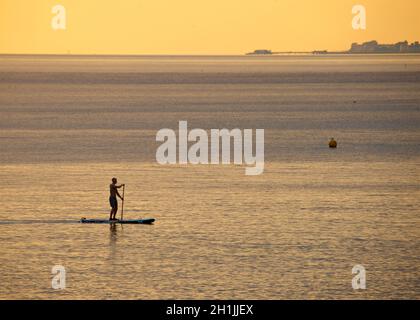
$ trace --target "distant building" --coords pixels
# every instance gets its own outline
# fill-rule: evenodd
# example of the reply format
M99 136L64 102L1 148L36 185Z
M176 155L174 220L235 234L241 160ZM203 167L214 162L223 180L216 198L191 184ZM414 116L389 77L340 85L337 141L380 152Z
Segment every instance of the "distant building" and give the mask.
M260 50L256 50L252 52L246 54L251 55L269 55L273 54L271 50L261 49Z
M317 51L313 51L312 54L316 55L321 54L328 54L328 51L326 50L315 50Z
M420 53L420 45L418 41L410 44L409 45L408 41L400 42L393 44L380 44L376 41L369 41L371 42L366 42L362 44L354 43L352 44L351 48L347 53Z

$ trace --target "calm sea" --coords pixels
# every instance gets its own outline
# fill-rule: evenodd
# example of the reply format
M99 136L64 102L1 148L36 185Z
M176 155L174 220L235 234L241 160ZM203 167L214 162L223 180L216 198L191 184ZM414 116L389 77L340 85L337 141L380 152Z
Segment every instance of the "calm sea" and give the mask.
M0 57L0 179L2 186L0 221L0 298L45 299L200 299L234 299L420 298L420 55L216 57L160 56L4 56ZM187 120L189 128L218 129L265 129L265 172L258 176L246 176L244 165L184 165L162 166L155 163L156 133L161 128L177 129L180 120ZM108 186L113 175L126 185L124 218L152 217L158 220L153 226L139 225L81 225L79 218L108 218ZM358 264L365 266L367 290L352 290L352 267ZM66 268L66 289L53 290L51 268L60 264ZM336 150L328 149L328 141L332 136L339 142Z

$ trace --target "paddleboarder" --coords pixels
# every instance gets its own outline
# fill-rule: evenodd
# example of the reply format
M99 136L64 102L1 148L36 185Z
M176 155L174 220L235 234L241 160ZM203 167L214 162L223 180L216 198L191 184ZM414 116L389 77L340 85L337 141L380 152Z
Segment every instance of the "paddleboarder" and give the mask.
M119 194L118 189L124 186L125 186L125 184L117 185L117 178L113 177L115 178L112 178L112 182L110 185L110 195L109 200L111 208L110 215L110 220L117 220L116 215L118 210L118 206L117 195L123 202L123 197Z

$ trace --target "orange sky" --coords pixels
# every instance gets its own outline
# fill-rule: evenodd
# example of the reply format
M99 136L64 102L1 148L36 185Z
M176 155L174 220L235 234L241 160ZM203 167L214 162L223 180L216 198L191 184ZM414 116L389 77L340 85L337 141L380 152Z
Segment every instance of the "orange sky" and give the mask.
M374 39L388 43L404 40L412 41L420 39L420 24L418 16L420 9L420 0L277 0L121 0L117 1L81 0L0 0L0 53L46 53L101 54L240 54L256 49L271 49L275 51L310 51L315 49L342 50L347 49L352 42L360 42ZM367 30L363 31L352 30L352 7L355 3L365 5L367 12ZM67 30L53 30L51 26L53 16L52 7L57 4L63 5L67 11Z

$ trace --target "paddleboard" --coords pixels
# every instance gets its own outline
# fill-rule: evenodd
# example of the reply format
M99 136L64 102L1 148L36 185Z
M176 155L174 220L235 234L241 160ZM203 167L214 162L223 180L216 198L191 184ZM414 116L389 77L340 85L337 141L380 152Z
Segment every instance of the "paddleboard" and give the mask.
M106 219L89 219L83 218L79 221L82 223L91 223L104 224L106 223L111 224L115 223L124 224L151 224L156 220L152 218L145 219L141 219L123 220L111 220L113 221Z

